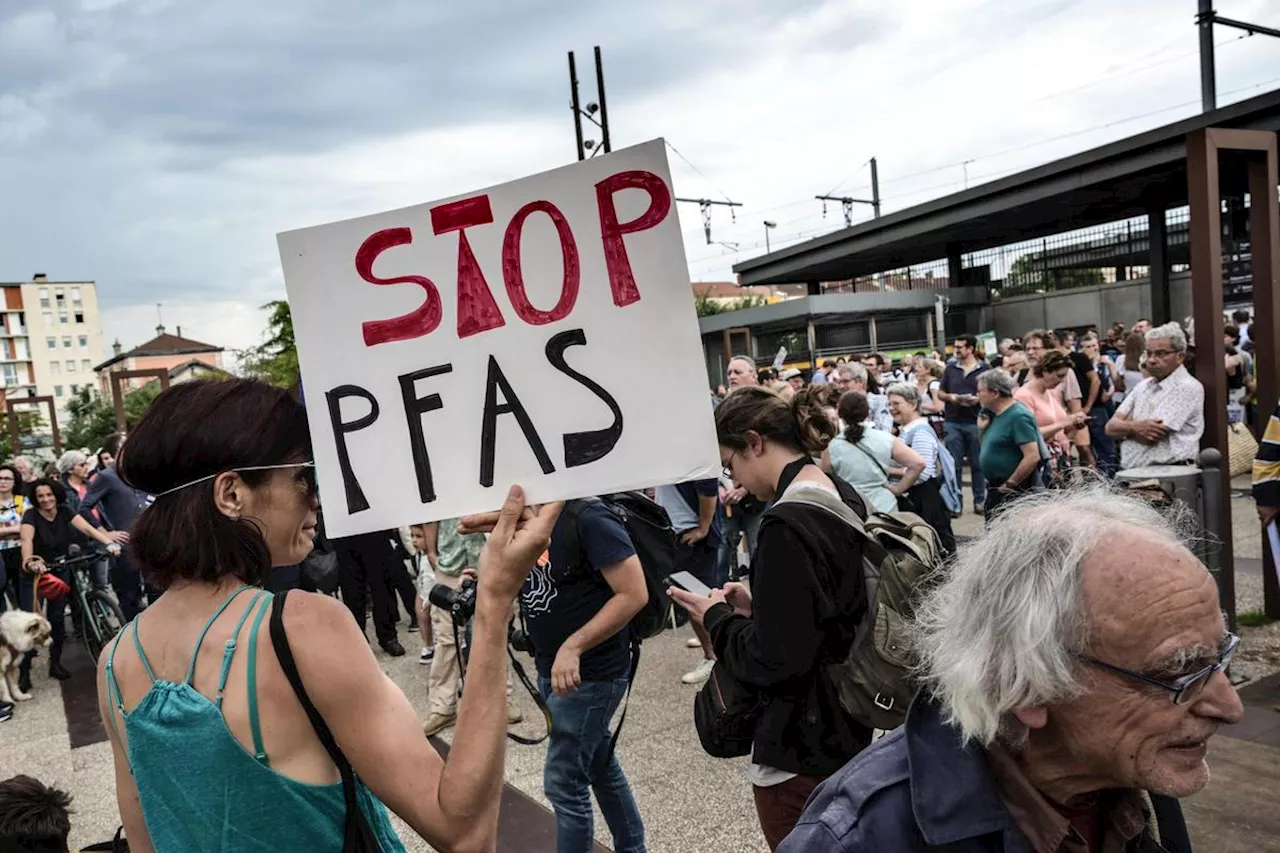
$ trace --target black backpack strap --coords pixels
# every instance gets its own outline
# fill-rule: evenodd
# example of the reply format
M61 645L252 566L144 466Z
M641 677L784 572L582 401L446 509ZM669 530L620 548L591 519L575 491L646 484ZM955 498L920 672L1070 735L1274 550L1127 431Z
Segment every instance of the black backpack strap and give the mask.
M311 701L301 681L283 624L283 611L289 590L285 590L274 597L269 625L271 640L278 661L296 696L307 715L318 738L339 771L343 787L346 812L344 851L361 850L377 851L379 847L365 816L357 801L356 780L353 768L342 752L322 717Z
M598 764L589 768L589 777L593 780L597 779L599 773L603 771L614 755L629 705L629 699L639 667L641 647L641 643L633 631L630 644L631 660L627 689L618 723L611 737L609 750Z

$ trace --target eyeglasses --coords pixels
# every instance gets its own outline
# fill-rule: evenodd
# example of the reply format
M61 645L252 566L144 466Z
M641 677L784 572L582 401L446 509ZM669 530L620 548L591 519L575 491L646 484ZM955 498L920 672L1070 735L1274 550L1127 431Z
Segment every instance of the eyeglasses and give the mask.
M255 466L248 466L229 469L229 471L237 473L298 468L302 469L301 476L307 490L308 495L315 495L318 490L314 461ZM170 489L155 496L156 499L214 479L224 472L220 471Z
M1147 675L1110 664L1091 657L1081 657L1087 663L1142 683L1168 691L1172 694L1172 701L1177 705L1185 704L1201 692L1211 676L1227 667L1240 642L1239 636L1227 632L1224 636L1223 643L1217 661L1194 672L1180 677L1171 682L1165 682Z
M1148 356L1159 358L1163 358L1175 355L1179 352L1175 350L1155 349L1147 349L1145 351Z

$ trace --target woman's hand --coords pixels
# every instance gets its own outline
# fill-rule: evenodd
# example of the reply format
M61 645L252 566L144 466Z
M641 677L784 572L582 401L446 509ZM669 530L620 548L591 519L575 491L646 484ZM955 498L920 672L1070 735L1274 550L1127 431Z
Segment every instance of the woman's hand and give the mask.
M128 531L118 531L104 531L109 542L113 544L123 544L128 542L130 538Z
M702 627L706 611L715 604L725 602L726 598L725 593L721 590L714 589L705 597L694 594L674 586L670 586L667 591L669 596L689 613L690 619Z
M487 532L491 533L480 555L479 575L483 578L479 592L491 591L509 604L514 598L539 557L548 547L552 531L563 506L562 502L530 507L526 505L522 487L513 485L500 512L475 515L464 518L459 526L460 533Z
M34 556L23 565L23 569L28 573L34 575L39 575L49 571L44 559L38 556Z
M723 590L726 602L732 606L736 614L748 617L752 616L752 596L744 584L736 582L729 582L724 585Z

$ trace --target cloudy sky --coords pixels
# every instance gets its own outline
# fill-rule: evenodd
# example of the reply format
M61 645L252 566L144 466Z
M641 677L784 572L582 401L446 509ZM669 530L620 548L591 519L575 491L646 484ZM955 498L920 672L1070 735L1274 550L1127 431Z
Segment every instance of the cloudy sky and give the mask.
M575 157L564 52L577 49L585 99L592 99L591 46L604 48L614 147L663 136L688 160L671 154L678 194L740 200L736 223L717 209L712 237L731 246L705 244L697 209L680 206L692 278L726 280L733 262L763 252L764 219L779 223L771 236L775 248L842 225L838 205L824 218L815 193L868 194L867 158L878 157L886 211L914 205L970 185L1194 114L1199 108L1194 0L654 0L503 0L459 4L442 0L1 0L0 22L0 281L26 280L37 270L56 280L97 280L107 336L132 347L150 337L161 301L166 324L189 336L237 349L258 341L262 328L261 302L284 295L274 237L280 231L432 200L565 164ZM1247 98L1280 85L1280 41L1218 29L1219 103ZM1221 14L1280 27L1275 0L1220 0Z

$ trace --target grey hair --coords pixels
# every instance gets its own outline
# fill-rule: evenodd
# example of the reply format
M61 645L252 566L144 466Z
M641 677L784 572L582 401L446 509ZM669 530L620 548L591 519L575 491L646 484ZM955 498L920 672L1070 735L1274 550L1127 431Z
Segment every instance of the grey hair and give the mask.
M76 466L87 461L87 455L78 450L68 450L57 460L57 468L60 474L65 476L68 473Z
M895 395L901 397L908 403L918 408L920 404L920 398L917 388L913 385L901 382L890 384L885 391L886 396Z
M1179 518L1163 515L1145 501L1124 495L1101 483L1071 489L1034 492L1014 502L996 516L984 534L957 552L943 581L921 602L914 627L921 680L939 703L946 721L958 729L964 741L988 746L997 739L1017 749L1025 739L1026 731L1013 716L1015 709L1060 703L1080 695L1083 690L1076 676L1079 655L1088 650L1090 623L1082 595L1080 564L1112 535L1132 536L1134 528L1149 532L1177 547L1184 544Z
M1004 397L1012 397L1015 391L1016 384L1012 376L1005 370L998 368L985 371L978 376L977 382L980 387Z
M1157 340L1169 340L1175 352L1186 352L1188 344L1187 338L1181 326L1175 322L1171 322L1152 329L1145 333L1145 341L1148 345Z
M735 361L742 361L748 364L753 372L758 369L755 360L747 355L739 354L731 357L725 366Z
M849 362L837 368L837 375L848 375L850 380L860 382L866 384L868 376L865 366L858 362Z

